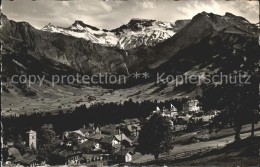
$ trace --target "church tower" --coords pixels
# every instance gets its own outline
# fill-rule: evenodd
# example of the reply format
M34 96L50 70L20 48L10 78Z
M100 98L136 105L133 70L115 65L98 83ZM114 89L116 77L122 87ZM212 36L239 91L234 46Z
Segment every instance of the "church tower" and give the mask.
M36 146L36 142L37 138L36 135L36 131L31 130L26 133L29 135L28 144L29 148L32 149L36 149L37 147Z

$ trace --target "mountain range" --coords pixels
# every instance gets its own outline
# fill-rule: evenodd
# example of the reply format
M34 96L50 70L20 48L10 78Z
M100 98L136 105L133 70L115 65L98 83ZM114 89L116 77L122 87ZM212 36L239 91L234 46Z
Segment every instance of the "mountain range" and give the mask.
M178 66L173 65L175 69L182 64L178 62L184 58L184 56L178 58L180 53L184 51L185 49L195 45L199 45L205 40L211 43L216 43L217 37L223 45L227 37L238 35L242 38L246 35L246 37L254 38L258 38L258 27L240 16L236 16L228 12L223 16L202 12L193 17L191 21L187 20L177 21L174 24L151 20L132 19L129 23L113 30L101 30L95 27L85 24L81 21L77 21L67 28L56 27L51 25L47 25L41 30L36 29L28 23L24 22L16 22L8 19L5 15L1 15L3 26L0 32L1 38L3 42L3 52L6 54L19 54L36 60L44 59L53 60L54 62L85 74L105 73L114 74L122 74L138 72L148 68L151 69L157 68L168 61L174 61ZM201 55L193 55L192 59L200 59L204 53L198 53ZM236 45L231 41L226 41L231 46ZM192 62L191 58L187 58L184 61ZM22 60L18 60L15 62L26 61L27 57ZM117 42L111 42L112 36ZM104 46L105 43L109 43L110 47ZM159 36L153 35L158 32ZM36 69L27 70L35 71ZM114 44L114 47L110 46ZM25 67L30 68L30 66Z
M179 20L174 23L169 22L165 22L153 20L143 19L131 19L128 24L123 25L118 28L110 30L102 29L86 24L82 21L76 21L70 26L66 28L55 26L50 23L42 28L41 30L50 32L55 33L60 33L78 38L81 38L105 46L113 46L117 47L121 49L128 50L142 45L153 46L160 42L161 42L171 37L189 22L191 20Z
M40 30L36 29L27 22L16 22L8 19L5 15L1 14L2 23L0 31L0 36L2 43L3 82L8 81L13 74L32 74L47 75L47 78L53 75L66 74L66 75L79 73L91 75L100 73L115 74L127 74L131 79L131 75L136 72L149 72L151 76L150 80L146 82L132 82L131 89L127 89L118 90L119 92L114 99L110 95L106 98L102 94L106 101L131 98L136 99L140 98L145 99L158 99L188 96L195 96L199 92L196 84L191 87L179 86L181 87L174 87L174 83L163 85L155 83L154 79L156 72L171 74L179 74L188 76L192 74L204 74L214 70L221 69L228 57L234 56L236 52L242 52L250 50L259 52L259 28L258 24L254 24L242 17L227 13L222 16L211 13L202 12L197 14L190 20L179 20L174 23L157 21L155 20L133 19L128 23L112 30L100 29L80 21L76 21L70 26L66 28L56 26L49 24L44 27ZM46 91L39 88L34 88L38 95L43 97L47 96ZM97 90L90 92L96 97ZM132 92L123 97L126 91ZM58 90L50 90L50 93ZM245 60L246 58L251 55L245 55ZM217 66L216 67L216 62L220 62ZM70 91L76 91L76 88ZM58 91L57 96L61 93Z

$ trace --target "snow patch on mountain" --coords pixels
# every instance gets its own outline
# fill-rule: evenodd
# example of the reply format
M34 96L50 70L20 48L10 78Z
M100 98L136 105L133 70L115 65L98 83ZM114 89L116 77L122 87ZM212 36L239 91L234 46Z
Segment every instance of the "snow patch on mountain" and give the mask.
M174 23L170 22L165 22L153 20L145 19L131 19L128 24L122 25L121 27L111 30L106 30L97 28L93 26L88 25L81 21L75 21L72 25L67 28L60 27L49 24L42 28L42 30L54 33L60 33L78 38L82 38L86 40L106 46L115 46L122 49L129 49L144 45L148 46L152 46L165 40L171 37L189 22L189 20L179 20Z

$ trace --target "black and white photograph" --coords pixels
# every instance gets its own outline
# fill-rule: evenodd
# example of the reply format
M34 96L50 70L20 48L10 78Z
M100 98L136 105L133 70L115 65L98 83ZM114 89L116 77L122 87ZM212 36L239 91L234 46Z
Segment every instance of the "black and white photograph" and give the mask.
M11 0L0 0L1 8L0 12L1 88L1 166L49 167L54 166L60 167L79 166L93 167L128 166L134 167L149 166L171 167L175 166L236 167L253 167L260 166L260 55L260 39L259 34L260 26L259 1L255 0Z

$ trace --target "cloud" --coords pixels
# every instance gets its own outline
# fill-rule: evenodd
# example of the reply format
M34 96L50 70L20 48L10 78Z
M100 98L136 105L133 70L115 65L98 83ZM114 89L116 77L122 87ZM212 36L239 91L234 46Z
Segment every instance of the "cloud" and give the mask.
M102 2L101 0L100 4L102 8L108 12L111 12L112 11L112 7L108 4L110 2Z
M195 1L188 3L185 4L185 6L177 7L177 10L182 13L188 17L192 17L196 14L204 11L210 13L210 12L215 13L218 11L222 11L220 10L220 6L216 1L212 1L212 0L207 2L203 1Z
M144 9L151 9L155 8L155 3L152 1L144 0L141 4Z
M70 6L69 1L62 1L61 4L66 7L69 7Z
M208 1L201 1L195 0L197 1L191 1L183 6L181 6L177 7L177 10L181 13L187 17L192 17L198 13L205 11L205 12L219 14L219 15L223 15L227 12L233 13L233 14L244 17L250 21L254 23L256 23L259 19L258 20L259 10L259 3L256 1L216 1L212 0Z
M48 1L48 4L44 1L38 1L18 0L16 1L3 1L3 13L9 18L18 21L26 21L28 22L37 28L41 28L49 23L59 26L68 27L76 20L81 20L86 23L100 28L111 29L116 28L128 22L132 18L137 18L152 19L164 21L169 21L173 22L180 19L190 19L198 13L203 11L210 12L222 15L226 12L230 12L236 15L242 16L254 23L259 22L259 5L257 1L216 1L210 0L200 1L196 0L190 1L150 0L140 0L118 1L117 0L111 1L88 0L66 1ZM34 10L27 10L32 9Z

